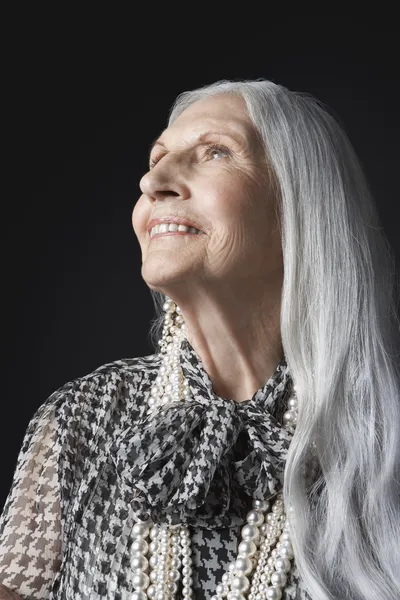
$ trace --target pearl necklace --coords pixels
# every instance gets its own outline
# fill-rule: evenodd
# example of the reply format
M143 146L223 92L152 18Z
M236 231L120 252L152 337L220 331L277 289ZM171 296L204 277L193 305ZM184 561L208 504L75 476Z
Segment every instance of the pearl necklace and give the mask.
M246 524L242 528L237 557L230 565L211 600L280 600L294 556L290 536L290 525L284 509L283 494L281 490L272 502L253 499L251 508L246 517ZM131 595L131 600L171 600L176 597L180 580L183 600L192 600L193 588L190 532L186 526L155 525L148 521L136 523L133 528L132 556L131 565L133 570L132 583L135 590ZM189 386L183 375L180 363L180 347L186 333L186 328L180 309L168 298L163 307L166 313L162 337L159 343L162 355L162 362L148 400L148 415L167 403L184 401L191 398ZM289 410L283 416L284 425L293 432L297 422L297 399L295 393L288 401Z

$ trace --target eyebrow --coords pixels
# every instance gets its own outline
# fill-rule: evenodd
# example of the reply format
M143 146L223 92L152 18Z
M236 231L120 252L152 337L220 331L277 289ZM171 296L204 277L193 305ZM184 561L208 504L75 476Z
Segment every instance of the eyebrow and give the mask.
M219 135L226 136L231 138L235 141L243 144L244 141L241 136L237 136L229 132L218 130L209 130L202 133L196 138L195 143L201 142L205 140L208 136L213 135ZM159 136L150 146L149 155L150 156L153 149L156 145L160 145L165 148L166 148Z

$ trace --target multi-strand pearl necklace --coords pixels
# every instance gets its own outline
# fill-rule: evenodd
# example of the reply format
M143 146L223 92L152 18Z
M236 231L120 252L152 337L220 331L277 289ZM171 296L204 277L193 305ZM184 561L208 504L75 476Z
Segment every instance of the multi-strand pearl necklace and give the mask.
M232 562L217 588L212 600L280 600L294 556L290 536L290 525L284 509L283 494L281 490L270 505L269 501L254 500L246 518L247 523L243 526L236 560ZM191 545L189 529L183 525L170 526L164 525L158 526L148 522L137 522L133 528L132 558L131 565L133 570L132 583L135 589L130 600L171 600L176 597L181 581L181 592L183 600L191 600L193 596ZM148 401L150 413L167 403L184 401L191 398L189 386L183 375L180 363L180 348L186 329L180 309L168 298L163 307L166 313L160 346L162 355L162 362ZM283 416L284 425L293 432L297 422L297 399L295 393L288 401L289 410Z

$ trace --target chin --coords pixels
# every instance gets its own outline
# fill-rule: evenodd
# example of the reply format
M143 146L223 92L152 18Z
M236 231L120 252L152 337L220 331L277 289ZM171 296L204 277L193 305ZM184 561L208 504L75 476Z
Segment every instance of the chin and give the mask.
M159 267L155 269L148 266L142 266L142 277L150 289L158 292L167 293L165 289L175 285L180 285L187 280L187 274L185 271L177 272L178 271L172 272L172 269L166 271Z

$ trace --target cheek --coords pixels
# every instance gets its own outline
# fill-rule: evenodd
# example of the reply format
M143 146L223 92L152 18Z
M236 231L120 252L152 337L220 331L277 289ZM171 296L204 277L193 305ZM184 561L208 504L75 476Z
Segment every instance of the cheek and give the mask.
M219 182L218 185L214 184L203 198L203 213L210 222L211 234L207 248L209 262L213 265L212 270L224 270L232 263L237 262L237 256L247 255L249 243L249 226L246 217L248 205L248 200L245 196L246 191L232 180L227 182Z
M249 227L251 223L255 218L254 213L259 202L260 192L255 187L252 182L237 176L237 173L229 173L225 176L213 181L212 185L208 186L207 193L203 195L202 205L204 214L210 221L211 227L214 231L222 233L224 232L231 233L235 231L239 233Z
M236 169L232 172L228 172L208 184L207 193L203 197L204 214L209 218L212 231L209 249L210 253L210 260L225 263L247 261L251 257L259 255L260 246L266 247L272 250L279 241L271 234L276 227L276 221L273 208L274 204L273 199L268 197L268 187L264 179L248 173L242 174Z

